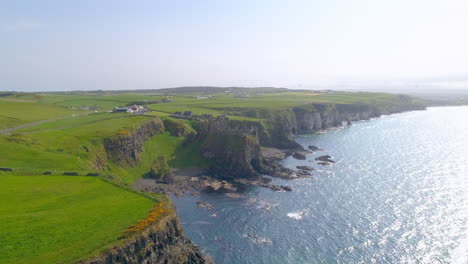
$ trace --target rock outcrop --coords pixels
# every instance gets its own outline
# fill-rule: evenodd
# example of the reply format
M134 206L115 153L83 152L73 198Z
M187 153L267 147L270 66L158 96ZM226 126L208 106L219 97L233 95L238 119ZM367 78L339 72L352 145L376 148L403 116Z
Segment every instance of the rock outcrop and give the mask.
M156 117L150 120L143 122L138 128L133 131L128 132L128 134L121 134L111 138L106 138L104 141L104 146L109 160L122 166L135 166L139 160L139 154L142 150L144 142L153 136L162 133L164 130L164 126L160 119Z
M198 246L194 245L185 235L175 213L172 212L162 217L158 222L147 227L142 231L127 238L117 245L104 251L97 256L78 262L80 264L163 264L194 264L213 263L211 259L203 254L200 250Z
M201 143L202 151L203 156L214 161L220 165L213 168L226 176L235 178L240 177L259 177L258 171L262 164L262 158L260 152L260 147L258 133L258 127L252 122L245 121L231 120L225 117L217 117L201 122L198 135L198 139Z

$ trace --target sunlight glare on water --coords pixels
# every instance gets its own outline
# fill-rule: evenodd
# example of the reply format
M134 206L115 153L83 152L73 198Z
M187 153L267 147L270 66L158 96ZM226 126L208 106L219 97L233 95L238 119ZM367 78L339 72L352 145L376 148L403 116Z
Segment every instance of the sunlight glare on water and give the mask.
M297 160L291 157L284 160L284 165L293 169L299 165L309 165L317 169L313 178L290 181L274 179L275 183L292 186L294 192L276 192L262 188L248 188L240 199L233 199L220 194L203 194L198 198L188 195L175 201L183 226L190 238L219 263L457 263L468 264L468 117L468 107L443 107L382 117L373 120L358 122L349 127L311 135L297 136L297 141L305 147L315 145L325 150L308 155L307 160ZM313 158L325 154L330 154L337 163L331 167L317 165ZM208 201L216 207L213 211L197 209L195 204L198 200Z

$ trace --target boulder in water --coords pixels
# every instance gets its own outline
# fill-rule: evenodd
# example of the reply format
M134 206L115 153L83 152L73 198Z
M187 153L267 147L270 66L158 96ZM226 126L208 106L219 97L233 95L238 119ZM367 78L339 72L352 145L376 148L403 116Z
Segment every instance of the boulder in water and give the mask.
M322 150L316 146L310 145L307 147L312 151L317 151Z
M205 201L198 201L197 203L197 207L200 208L204 209L213 210L214 208L214 206L209 203Z
M297 169L301 170L310 171L314 170L315 169L309 166L296 166Z
M300 152L296 152L292 155L295 159L304 160L306 159L306 157L305 153Z
M314 159L317 161L319 161L331 163L335 163L336 162L332 160L330 155L322 155L324 156L320 156Z

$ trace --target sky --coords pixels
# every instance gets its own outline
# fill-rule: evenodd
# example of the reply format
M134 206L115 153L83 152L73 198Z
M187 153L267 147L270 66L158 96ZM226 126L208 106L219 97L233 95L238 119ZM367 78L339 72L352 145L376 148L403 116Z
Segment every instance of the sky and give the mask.
M181 86L264 86L312 88L322 85L372 83L389 81L456 84L468 87L468 0L234 0L230 1L218 0L82 0L78 1L48 0L0 0L0 91L94 90L99 89L151 89Z

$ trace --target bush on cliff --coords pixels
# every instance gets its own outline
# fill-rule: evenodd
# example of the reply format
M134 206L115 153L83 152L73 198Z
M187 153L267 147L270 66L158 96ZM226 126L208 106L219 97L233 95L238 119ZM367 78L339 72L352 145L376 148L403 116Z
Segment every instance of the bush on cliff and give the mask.
M169 118L163 121L165 128L169 131L172 136L181 137L183 137L193 132L193 129L183 121L181 120L177 120Z
M149 173L151 177L155 179L159 182L166 183L172 183L173 181L173 176L171 168L169 166L165 157L161 155L155 160L151 168L150 173Z

